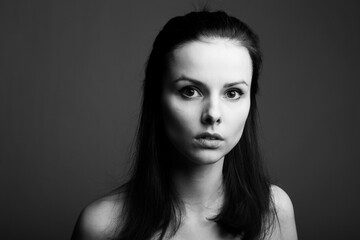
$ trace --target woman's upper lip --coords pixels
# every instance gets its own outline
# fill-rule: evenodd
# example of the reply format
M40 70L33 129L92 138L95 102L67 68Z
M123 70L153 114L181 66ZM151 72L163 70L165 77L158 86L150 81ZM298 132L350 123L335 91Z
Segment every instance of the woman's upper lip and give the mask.
M215 138L217 140L224 140L222 136L220 134L216 133L213 133L205 132L203 133L202 133L196 136L196 138Z

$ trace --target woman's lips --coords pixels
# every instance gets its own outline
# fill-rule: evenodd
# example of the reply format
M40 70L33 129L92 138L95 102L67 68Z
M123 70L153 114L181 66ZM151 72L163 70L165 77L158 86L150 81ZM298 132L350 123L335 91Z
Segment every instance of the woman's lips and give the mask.
M224 140L220 134L214 133L209 133L205 132L207 133L202 133L198 135L195 137L195 141L196 145L202 148L211 149L216 149L220 147Z
M223 141L223 140L210 139L202 138L196 138L195 141L198 146L203 148L212 149L216 149L220 147Z

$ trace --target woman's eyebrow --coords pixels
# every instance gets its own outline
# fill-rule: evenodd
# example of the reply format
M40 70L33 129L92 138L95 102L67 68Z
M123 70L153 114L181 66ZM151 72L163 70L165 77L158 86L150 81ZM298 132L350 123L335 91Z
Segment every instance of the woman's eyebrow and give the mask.
M187 81L197 85L204 86L206 85L202 82L198 80L185 76L182 76L174 80L175 83L179 81ZM226 83L224 86L224 88L228 88L239 84L245 84L247 86L249 85L243 80L241 81L229 83Z
M240 84L245 84L247 87L248 85L243 79L242 81L230 83L225 84L224 87L226 88L234 86Z
M206 86L205 85L205 84L198 80L184 76L180 76L180 77L174 80L175 83L181 81L187 81L192 83L196 85Z

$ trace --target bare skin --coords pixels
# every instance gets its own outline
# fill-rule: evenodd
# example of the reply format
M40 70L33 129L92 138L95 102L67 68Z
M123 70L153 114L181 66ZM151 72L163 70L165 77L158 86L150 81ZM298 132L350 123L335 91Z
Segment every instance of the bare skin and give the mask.
M113 237L113 233L116 229L119 220L118 216L121 215L122 202L117 195L112 195L100 199L87 206L82 212L79 218L72 237L73 240L104 240ZM213 222L206 220L206 217L213 216L214 212L213 206L218 204L215 200L210 207L209 202L203 203L198 202L186 206L186 213L181 227L172 239L180 240L181 239L215 239L219 240L234 239L239 239L239 237L225 236ZM280 188L276 186L272 186L272 193L277 211L279 220L276 224L271 235L267 236L266 240L297 240L297 235L293 207L290 199L286 193Z

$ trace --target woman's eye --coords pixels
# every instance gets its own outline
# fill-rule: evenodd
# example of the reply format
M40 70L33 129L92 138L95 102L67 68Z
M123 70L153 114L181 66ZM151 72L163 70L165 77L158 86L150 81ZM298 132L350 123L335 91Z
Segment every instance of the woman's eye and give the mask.
M198 90L192 87L185 87L181 89L180 92L183 96L187 98L191 98L200 97L201 95Z
M240 98L243 93L241 92L243 91L237 90L230 90L225 93L226 98L233 99L235 100Z

